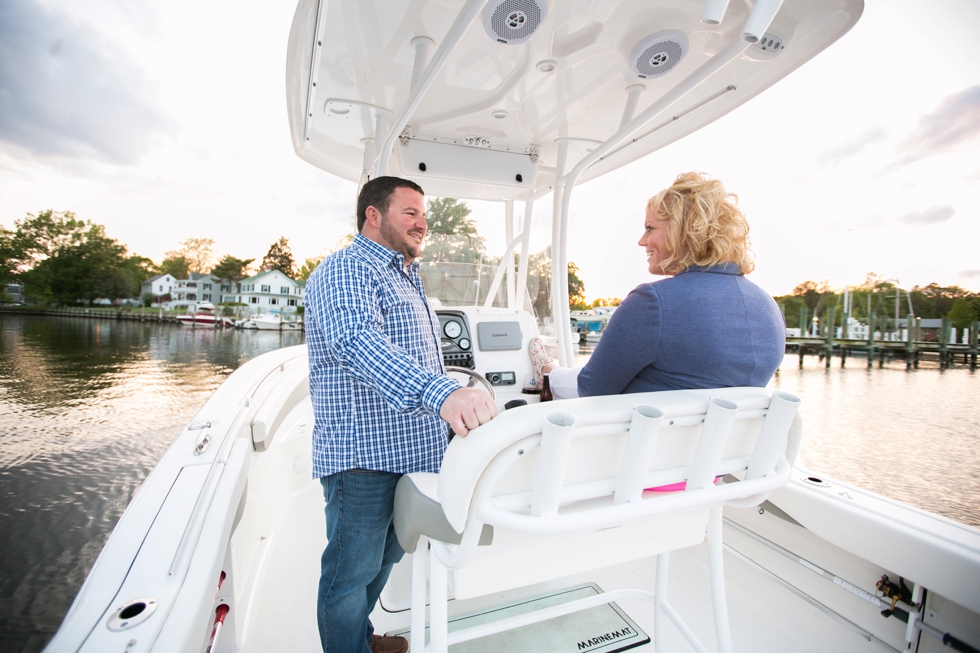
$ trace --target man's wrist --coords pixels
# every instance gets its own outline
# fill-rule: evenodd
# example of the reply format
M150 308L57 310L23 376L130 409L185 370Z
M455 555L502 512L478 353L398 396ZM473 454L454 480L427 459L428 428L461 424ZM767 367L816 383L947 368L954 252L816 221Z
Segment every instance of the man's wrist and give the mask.
M448 377L440 375L435 375L431 381L425 386L421 394L420 401L421 405L436 415L439 415L443 404L450 395L461 387L459 383Z

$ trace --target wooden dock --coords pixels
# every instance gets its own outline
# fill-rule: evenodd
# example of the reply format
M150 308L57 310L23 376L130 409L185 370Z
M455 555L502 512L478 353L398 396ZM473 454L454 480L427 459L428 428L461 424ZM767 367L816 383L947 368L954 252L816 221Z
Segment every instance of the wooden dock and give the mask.
M820 336L786 337L786 353L796 352L799 356L799 364L802 369L805 354L815 354L821 357L826 367L830 367L833 356L838 355L843 368L849 355L859 354L867 358L867 367L872 367L876 357L881 368L886 360L905 360L907 369L916 368L924 357L933 360L938 360L940 367L945 368L952 364L961 356L964 365L969 364L971 370L976 368L978 356L978 334L980 330L980 321L973 323L969 329L969 344L949 343L951 327L948 319L944 319L938 342L921 339L921 328L918 320L906 333L906 340L876 340L873 321L867 339L850 339L834 338L834 329L823 325ZM827 324L833 324L833 314L831 309Z

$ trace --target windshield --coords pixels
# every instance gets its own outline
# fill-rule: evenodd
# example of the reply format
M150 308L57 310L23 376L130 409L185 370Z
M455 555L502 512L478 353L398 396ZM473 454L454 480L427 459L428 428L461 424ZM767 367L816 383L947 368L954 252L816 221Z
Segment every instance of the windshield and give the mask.
M474 263L442 262L421 262L420 270L427 297L434 301L433 307L474 306L484 306L492 288L500 259ZM550 257L546 251L530 257L523 297L518 296L518 306L529 312L536 320L540 330L551 324L550 309ZM507 308L506 275L493 295L490 306ZM517 278L517 256L512 277Z
M501 204L488 208L478 204L479 220L470 217L473 212L467 202L452 198L430 198L427 204L427 220L428 232L420 259L420 270L426 293L436 307L486 306L527 310L537 320L539 329L546 331L551 322L550 286L551 272L551 225L549 220L540 218L532 222L526 257L526 279L521 284L521 247L525 242L521 236L524 226L525 205L515 207L512 227L507 225L508 217ZM515 290L508 294L508 282Z

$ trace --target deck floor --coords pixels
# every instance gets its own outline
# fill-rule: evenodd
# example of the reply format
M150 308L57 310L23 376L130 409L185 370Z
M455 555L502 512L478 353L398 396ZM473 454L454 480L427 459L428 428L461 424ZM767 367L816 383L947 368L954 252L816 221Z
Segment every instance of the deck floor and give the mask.
M258 653L286 650L319 651L315 611L320 555L325 544L323 502L320 485L313 481L294 493L267 546L256 594L260 598L247 613L242 650ZM883 650L881 646L853 631L735 554L726 551L725 558L728 599L735 650L764 653L846 651L859 653ZM706 544L671 554L669 593L671 603L710 652L717 649L710 601ZM476 611L495 605L591 582L606 591L626 587L653 588L655 580L655 557L638 562L614 566L599 571L532 586L522 590L465 601L450 601L450 616ZM653 605L638 601L619 602L619 606L652 638L654 627ZM377 632L388 632L407 629L410 611L388 613L379 606L371 616ZM672 624L668 624L668 651L693 650ZM653 642L631 650L653 650Z

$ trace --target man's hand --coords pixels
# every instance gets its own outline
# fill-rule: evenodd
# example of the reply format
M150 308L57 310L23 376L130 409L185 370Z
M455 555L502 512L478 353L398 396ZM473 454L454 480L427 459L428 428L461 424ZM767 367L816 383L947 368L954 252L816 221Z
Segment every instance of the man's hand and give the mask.
M478 388L461 388L452 392L445 400L440 410L440 417L448 423L456 434L460 436L466 436L469 431L488 422L498 414L496 404L485 390Z

